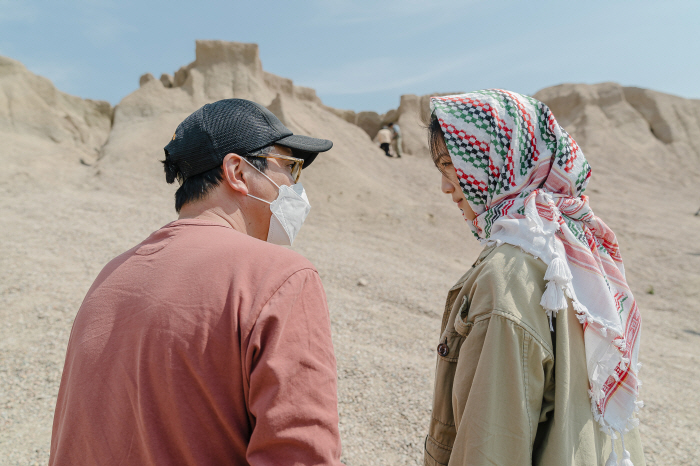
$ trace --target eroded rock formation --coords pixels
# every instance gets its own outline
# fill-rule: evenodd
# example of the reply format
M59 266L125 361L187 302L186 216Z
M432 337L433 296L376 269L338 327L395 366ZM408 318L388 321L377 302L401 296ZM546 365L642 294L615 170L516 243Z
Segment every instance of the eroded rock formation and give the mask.
M0 102L0 134L34 138L57 143L65 143L77 146L86 151L95 152L103 145L109 134L113 109L108 102L83 99L61 92L47 79L36 75L27 70L23 64L12 59L0 56Z

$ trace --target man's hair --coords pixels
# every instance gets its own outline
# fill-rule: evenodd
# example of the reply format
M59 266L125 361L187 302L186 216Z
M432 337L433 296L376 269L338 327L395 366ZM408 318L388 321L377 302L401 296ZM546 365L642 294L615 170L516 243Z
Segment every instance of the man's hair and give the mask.
M441 127L438 119L436 115L432 113L428 129L428 144L432 159L436 167L443 173L443 169L439 163L439 161L441 154L438 153L438 148L445 144L444 133Z
M169 155L166 151L166 157L162 162L164 166L165 175L167 183L172 184L176 180L181 184L175 194L175 209L179 213L182 207L189 202L204 199L223 179L223 172L222 165L185 179L181 172L175 163L171 161ZM267 169L268 164L266 158L256 156L265 155L271 152L273 146L270 145L242 156L256 168L263 172Z

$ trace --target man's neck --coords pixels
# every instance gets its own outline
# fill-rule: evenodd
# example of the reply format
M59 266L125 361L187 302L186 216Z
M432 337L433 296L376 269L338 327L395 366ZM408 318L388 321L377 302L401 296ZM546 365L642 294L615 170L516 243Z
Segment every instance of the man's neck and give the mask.
M222 207L218 206L210 207L205 209L184 205L180 212L179 219L195 218L207 220L216 223L226 226L229 226L238 231L245 234L248 234L245 222L239 208L232 213L227 213Z

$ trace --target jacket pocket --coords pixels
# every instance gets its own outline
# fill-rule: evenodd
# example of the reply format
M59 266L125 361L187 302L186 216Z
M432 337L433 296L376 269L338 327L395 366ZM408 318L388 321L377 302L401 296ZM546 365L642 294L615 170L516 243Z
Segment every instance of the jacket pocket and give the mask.
M467 337L473 326L473 322L468 322L468 316L469 304L467 296L465 295L461 304L458 312L455 318L454 329L459 335L463 337Z

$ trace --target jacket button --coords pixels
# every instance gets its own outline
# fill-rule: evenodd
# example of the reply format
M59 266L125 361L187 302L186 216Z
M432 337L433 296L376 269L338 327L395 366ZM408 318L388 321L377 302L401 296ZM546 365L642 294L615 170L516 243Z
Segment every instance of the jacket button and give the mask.
M437 351L440 356L445 357L449 354L449 347L444 343L440 343L437 348Z

